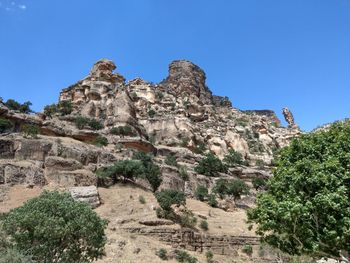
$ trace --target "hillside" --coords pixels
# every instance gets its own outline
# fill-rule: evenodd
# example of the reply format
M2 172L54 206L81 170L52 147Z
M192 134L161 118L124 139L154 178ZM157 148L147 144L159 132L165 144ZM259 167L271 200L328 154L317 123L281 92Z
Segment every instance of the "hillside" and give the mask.
M205 251L210 250L218 262L270 262L274 257L273 252L259 253L259 241L253 231L249 231L245 222L245 209L254 205L256 191L252 186L252 178L269 178L274 151L288 145L291 139L301 133L290 111L286 107L283 111L289 126L284 128L272 110L258 110L242 111L234 107L227 97L214 96L206 84L204 71L189 61L173 61L169 67L169 75L157 85L138 78L125 82L124 76L114 72L117 66L110 60L100 60L92 68L88 76L67 88L62 90L57 104L47 106L42 113L28 114L14 111L0 101L0 118L11 122L12 126L0 135L0 212L6 212L46 189L72 190L72 187L79 187L81 198L95 206L98 214L109 221L107 233L108 241L106 248L107 255L100 262L153 262L163 262L154 254L162 246L169 251L182 248L192 252L201 262L205 262ZM155 210L157 206L150 183L146 179L138 178L132 184L98 180L94 172L118 161L131 159L134 153L139 151L149 153L160 168L162 179L159 189L174 189L184 192L187 198L187 208L192 211L198 222L205 219L210 227L207 232L197 226L193 229L183 228L167 219L157 219ZM238 198L219 198L216 209L194 198L197 186L204 186L211 192L218 179L236 180L241 179L251 188L250 193ZM194 167L210 152L222 160L233 150L240 157L240 161L230 166L228 170L211 177L198 173ZM40 133L37 137L25 132L28 127L36 127ZM86 194L84 187L97 186L97 192L92 195ZM253 246L253 254L249 256L241 250L248 245ZM139 201L140 195L146 199L144 205Z

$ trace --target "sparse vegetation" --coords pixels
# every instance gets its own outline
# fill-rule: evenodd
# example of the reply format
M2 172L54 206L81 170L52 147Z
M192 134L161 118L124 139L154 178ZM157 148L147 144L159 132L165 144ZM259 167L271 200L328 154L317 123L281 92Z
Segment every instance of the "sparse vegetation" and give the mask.
M34 139L38 138L38 134L40 133L40 128L36 125L24 124L21 128L22 133L25 138L29 137Z
M108 144L108 139L106 137L102 136L99 135L95 140L91 142L94 145L100 147L109 145Z
M263 160L259 159L257 161L256 159L255 165L259 167L259 168L263 168L265 166L265 162Z
M187 168L184 166L180 166L179 168L179 172L180 176L184 181L188 181L189 180L188 171L187 173Z
M182 227L193 228L195 227L197 223L197 219L194 215L193 212L187 209L181 214L179 221L179 222Z
M221 179L217 180L215 185L213 188L213 193L218 194L222 200L225 196L231 196L235 199L239 199L243 194L248 194L249 192L249 188L247 184L243 181L239 179L231 180L229 181L225 179Z
M227 167L233 167L237 165L244 165L248 164L244 161L242 154L238 152L233 149L230 149L227 155L226 154L223 160L223 161Z
M23 206L11 210L3 219L3 228L6 234L10 236L15 246L19 251L30 254L36 262L42 262L58 262L91 262L104 254L104 247L106 240L104 231L106 227L107 223L103 220L85 203L74 201L72 197L67 193L51 192L44 192L43 194L26 202Z
M174 205L178 205L178 206L187 204L186 203L186 199L184 193L176 190L174 189L164 189L159 192L155 194L158 203L163 210L168 211L168 212L173 211L171 206Z
M242 249L242 253L243 252L248 255L251 256L253 252L253 247L250 245L244 245Z
M14 125L13 124L11 121L3 118L0 118L0 134L12 130Z
M179 165L177 164L177 160L175 156L171 155L168 155L165 160L165 163L168 165L177 167L175 166Z
M248 219L258 225L257 232L267 244L280 249L285 252L294 255L308 255L317 259L324 256L340 261L342 257L349 261L348 253L350 249L348 236L350 212L350 203L349 194L350 190L349 181L350 125L345 123L336 123L330 127L328 131L306 134L294 139L290 145L282 149L277 156L274 176L269 179L266 192L260 194L257 198L257 207L248 211Z
M102 123L96 120L97 119L92 119L80 116L75 119L75 124L78 129L90 128L94 130L99 130L103 128L103 127Z
M146 200L145 200L144 196L140 195L139 198L139 202L142 204L146 204Z
M167 250L163 248L159 249L156 253L156 254L159 258L163 260L167 260L168 258Z
M194 151L196 154L200 154L203 155L207 150L207 148L205 144L203 143L198 144L194 149Z
M218 176L220 172L224 172L223 173L227 172L227 167L223 164L221 160L212 153L208 153L205 157L200 160L198 164L195 168L195 171L198 173L203 174L207 176L213 177Z
M196 199L201 200L199 201L204 201L208 196L208 191L207 187L200 185L196 188L195 195Z
M135 134L132 128L133 127L131 127L127 125L123 126L113 127L110 132L111 134L115 135L119 135L123 137L124 136L134 136Z
M164 94L162 92L158 91L157 91L155 95L156 95L157 100L160 101L164 98Z
M257 178L253 178L252 182L253 186L256 190L263 189L265 188L266 184L266 180L262 178L258 177Z
M200 225L199 225L202 230L207 231L209 230L208 222L205 220L201 220Z
M182 138L182 140L180 146L183 147L187 147L189 143L190 139L187 137L186 137Z
M209 252L208 250L205 254L207 263L213 263L213 260L214 256L213 252L209 250Z
M197 258L193 257L186 252L187 251L181 250L180 251L176 251L176 257L175 257L178 262L185 263L196 263L198 262Z
M156 114L155 110L151 109L148 111L148 115L150 118L154 118Z
M209 206L213 207L217 207L218 203L216 199L215 195L211 194L208 196L208 202Z
M71 102L69 101L62 101L57 104L51 104L44 107L44 114L49 117L53 117L56 114L58 114L62 116L67 115L68 115L72 112L73 108Z

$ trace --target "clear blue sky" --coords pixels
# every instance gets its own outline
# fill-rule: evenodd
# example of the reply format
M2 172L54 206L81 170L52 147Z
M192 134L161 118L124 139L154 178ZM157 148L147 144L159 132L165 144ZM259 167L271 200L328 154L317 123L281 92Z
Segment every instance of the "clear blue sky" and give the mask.
M280 115L282 107L287 106L293 111L297 123L305 130L309 130L320 124L350 116L350 0L161 0L0 0L0 96L5 99L13 98L19 101L31 100L36 111L41 110L44 105L57 101L59 91L87 75L93 63L100 58L108 58L115 61L119 72L129 79L139 76L155 83L166 77L169 63L176 59L188 59L202 67L207 75L207 84L216 95L228 95L235 107L242 109L273 109Z

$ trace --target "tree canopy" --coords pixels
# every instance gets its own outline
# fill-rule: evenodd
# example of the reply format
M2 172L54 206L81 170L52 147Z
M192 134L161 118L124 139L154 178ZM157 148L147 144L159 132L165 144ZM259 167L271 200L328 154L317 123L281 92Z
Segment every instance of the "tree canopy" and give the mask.
M303 135L292 142L290 146L281 150L276 159L276 167L273 177L269 180L267 191L257 196L257 207L248 212L249 220L258 224L257 233L261 235L265 242L290 254L296 255L307 254L314 257L328 257L336 259L345 258L349 259L350 246L350 123L336 123L325 131Z

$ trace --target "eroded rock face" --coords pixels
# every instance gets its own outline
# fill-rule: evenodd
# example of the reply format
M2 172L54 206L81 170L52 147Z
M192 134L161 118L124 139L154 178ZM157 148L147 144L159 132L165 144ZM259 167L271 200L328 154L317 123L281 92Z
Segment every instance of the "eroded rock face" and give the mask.
M210 103L212 99L212 94L206 85L205 81L206 77L204 72L201 68L189 61L183 60L178 60L172 62L169 67L169 74L167 78L159 84L162 86L178 95L186 96L193 95L197 96L203 103Z
M291 111L286 107L284 108L283 109L283 114L285 119L288 124L289 127L294 128L298 126L295 124L294 117Z
M100 205L100 201L98 191L96 187L97 186L85 186L87 187L81 186L83 187L73 187L69 189L70 193L74 200L82 202L89 204L92 208L95 208L99 206Z

